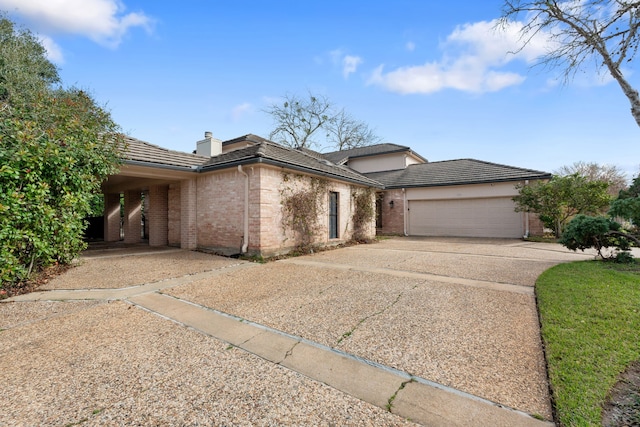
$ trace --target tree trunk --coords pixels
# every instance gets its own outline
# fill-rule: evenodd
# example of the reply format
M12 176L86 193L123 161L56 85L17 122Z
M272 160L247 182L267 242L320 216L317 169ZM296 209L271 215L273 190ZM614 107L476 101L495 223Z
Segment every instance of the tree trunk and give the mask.
M614 78L621 88L624 94L628 99L631 105L631 113L637 124L640 128L640 96L637 90L631 86L617 66L612 60L608 53L604 50L599 50L604 59L604 63L608 69L612 77Z
M637 90L636 90L628 84L624 78L622 78L622 82L618 81L624 93L630 101L631 107L631 113L639 127L640 125L640 96Z

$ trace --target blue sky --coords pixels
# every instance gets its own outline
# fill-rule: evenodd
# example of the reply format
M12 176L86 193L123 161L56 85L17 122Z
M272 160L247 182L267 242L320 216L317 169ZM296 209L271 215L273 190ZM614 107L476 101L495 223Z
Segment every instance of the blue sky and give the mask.
M516 55L506 53L515 46L517 23L504 34L493 32L493 21L500 16L502 1L384 1L224 0L171 2L135 0L0 0L0 10L5 10L9 17L40 36L52 60L59 66L64 84L88 89L129 135L167 148L190 152L206 130L224 140L250 133L268 137L274 123L263 110L286 94L304 95L309 91L323 95L374 129L383 141L409 146L431 161L471 158L550 172L578 161L615 165L632 177L638 174L640 163L640 130L630 115L628 102L616 84L588 73L581 74L569 85L560 84L557 72L531 67L544 47L542 42ZM640 79L629 69L628 80L640 88Z

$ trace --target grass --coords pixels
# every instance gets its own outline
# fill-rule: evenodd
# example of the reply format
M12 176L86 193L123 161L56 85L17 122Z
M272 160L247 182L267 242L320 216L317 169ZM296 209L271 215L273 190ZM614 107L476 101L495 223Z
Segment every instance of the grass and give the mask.
M640 360L640 264L636 263L629 265L595 261L586 261L558 265L548 270L539 277L536 287L542 330L557 420L562 426L582 426L601 425L601 412L608 392L616 382L619 374L634 360Z

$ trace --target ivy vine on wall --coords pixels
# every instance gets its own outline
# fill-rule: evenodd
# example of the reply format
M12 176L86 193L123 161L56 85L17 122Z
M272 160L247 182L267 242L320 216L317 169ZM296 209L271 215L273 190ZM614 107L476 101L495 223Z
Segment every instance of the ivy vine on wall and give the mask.
M304 253L312 250L315 240L324 229L319 219L324 216L325 200L329 187L329 182L325 179L305 177L301 175L292 175L284 173L283 178L284 185L281 191L282 223L285 233L293 236L296 250Z
M365 189L352 187L351 191L354 205L352 218L353 230L352 240L358 242L368 242L371 238L370 233L371 227L375 214L375 206L374 189L370 188Z

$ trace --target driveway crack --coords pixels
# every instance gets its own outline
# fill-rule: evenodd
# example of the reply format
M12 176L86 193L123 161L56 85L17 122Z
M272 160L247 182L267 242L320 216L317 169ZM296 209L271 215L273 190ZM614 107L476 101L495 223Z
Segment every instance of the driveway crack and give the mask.
M278 362L276 363L279 364L280 364L289 357L292 356L293 351L298 344L300 344L301 341L296 341L293 345L285 354L284 358Z
M337 341L337 345L341 344L345 340L352 336L354 332L358 329L358 327L368 320L376 316L383 314L397 304L404 295L408 290L403 290L405 291L400 292L392 302L378 311L366 316L358 321L350 330L342 334ZM414 285L410 290L416 289L419 285Z

